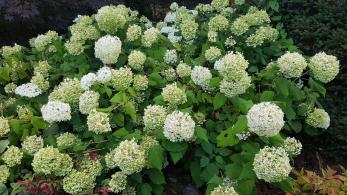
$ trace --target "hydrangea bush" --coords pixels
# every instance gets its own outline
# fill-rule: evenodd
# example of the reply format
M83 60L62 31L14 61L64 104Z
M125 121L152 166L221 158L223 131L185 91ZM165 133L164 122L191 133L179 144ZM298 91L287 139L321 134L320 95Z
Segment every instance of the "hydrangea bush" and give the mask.
M200 4L193 10L173 3L163 21L154 24L145 17L122 5L101 7L95 15L77 17L66 35L59 35L53 30L30 40L30 49L17 45L1 48L0 71L0 194L21 192L33 190L24 186L23 181L41 180L49 183L57 193L80 194L107 193L138 194L163 194L166 181L164 173L168 165L179 164L189 172L193 183L207 194L218 195L243 194L254 194L256 181L263 180L287 191L291 191L291 165L295 156L300 154L302 144L292 136L296 133L318 134L329 127L330 119L318 99L325 96L324 84L330 82L339 73L339 62L335 57L322 52L311 57L302 55L292 44L281 27L272 28L270 16L263 10L245 5L243 0L230 5L228 0L214 0L209 4Z

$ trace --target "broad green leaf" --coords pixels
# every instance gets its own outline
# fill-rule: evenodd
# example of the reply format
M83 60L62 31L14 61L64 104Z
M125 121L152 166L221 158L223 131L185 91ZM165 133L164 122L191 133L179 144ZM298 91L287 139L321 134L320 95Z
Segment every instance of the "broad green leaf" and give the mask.
M263 91L260 96L260 101L262 102L267 101L271 101L273 100L275 95L273 91Z
M148 173L149 175L150 180L155 184L165 184L165 177L164 175L160 170L156 169L150 169Z
M274 82L276 87L276 91L280 94L285 97L288 97L289 93L289 81L285 79L279 78L281 79L276 79Z
M288 177L287 179L281 181L281 182L274 183L272 184L278 187L285 192L293 192L294 188L293 189L293 184L294 182L292 178Z
M122 91L119 92L113 96L110 100L110 102L112 102L114 104L119 104L127 102L128 98L126 94L127 93L125 93Z
M135 107L132 102L127 102L124 107L125 111L125 113L131 117L131 118L135 123L137 120L136 111Z
M225 174L229 177L233 179L238 179L241 173L242 169L242 165L241 165L237 163L231 163L233 164L229 164L225 166Z
M213 100L213 105L215 110L216 110L222 107L225 103L227 99L227 98L224 94L220 93L217 93Z
M178 152L170 152L170 155L175 165L180 159L182 159L185 153L185 151L180 151Z
M165 140L162 142L162 146L167 150L171 152L178 152L187 150L188 146L188 144L184 142L170 142L169 140Z
M140 195L151 195L152 187L147 183L143 183L138 191Z
M294 120L290 121L288 121L288 123L291 128L295 133L299 133L302 129L302 125L300 121Z
M121 128L112 133L113 136L117 138L122 138L128 135L129 133L125 128Z
M31 124L34 125L32 126L38 129L45 129L48 125L43 119L42 117L34 116L33 116L31 120Z
M6 67L0 67L0 78L1 78L6 81L9 81L10 80L9 71Z
M312 90L313 88L313 90L318 92L323 95L327 94L326 93L326 90L324 86L311 78L310 78L308 82L308 83Z
M0 154L5 151L10 142L7 140L0 140Z
M253 102L250 100L246 100L242 98L238 97L235 97L231 99L231 100L234 106L235 105L239 110L240 108L241 113L246 114L247 114L248 110L253 106Z
M208 137L206 129L203 128L199 126L197 126L195 132L198 139L208 142Z
M164 156L163 152L164 152L162 147L158 145L151 147L148 153L148 163L150 166L159 170L161 170L163 165L164 160Z

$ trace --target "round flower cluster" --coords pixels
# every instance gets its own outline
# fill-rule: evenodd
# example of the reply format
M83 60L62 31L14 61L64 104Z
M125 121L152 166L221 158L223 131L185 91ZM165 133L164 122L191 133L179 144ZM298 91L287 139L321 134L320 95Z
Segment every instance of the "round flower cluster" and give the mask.
M139 91L143 91L147 89L148 87L148 82L149 84L148 78L144 75L136 75L134 78L133 82L133 86L135 90Z
M175 64L177 61L177 54L176 50L172 49L174 50L167 50L164 57L164 62L168 64Z
M114 36L107 35L102 37L95 42L95 57L99 59L105 64L112 64L116 63L122 48L122 43L120 39L118 37Z
M220 185L216 187L212 190L211 195L238 195L238 194L234 189L233 187L226 185Z
M0 184L5 184L10 175L10 171L8 167L4 165L0 165Z
M127 40L132 41L138 40L141 37L142 31L141 27L135 24L128 27L130 28L127 29L127 33L126 34Z
M15 91L15 94L21 96L31 98L35 97L41 94L42 92L40 88L35 84L31 83L26 83L16 87Z
M203 89L207 89L210 81L212 77L212 75L209 69L205 67L199 66L194 66L194 67L191 73L191 78L193 82L197 85L201 86Z
M128 58L128 62L129 66L135 70L142 70L144 64L146 60L146 56L143 52L135 50L134 50L129 54Z
M34 154L42 148L44 147L44 142L42 137L40 136L33 135L26 138L22 143L22 147L23 151L24 151L29 154L32 155Z
M257 134L259 136L271 137L277 135L280 131L284 125L284 114L282 110L276 105L270 102L264 102L253 105L247 114L247 123L249 130L250 131Z
M99 93L92 91L86 91L80 96L79 101L79 109L82 114L89 114L92 110L96 109L99 105L99 100L100 96Z
M21 164L21 161L23 157L23 153L18 147L14 146L9 146L6 151L2 154L2 159L8 167L13 167L13 166Z
M64 176L72 171L73 163L71 157L67 154L60 153L58 149L51 146L48 147L44 148L43 148L39 150L39 151L35 153L34 158L32 162L32 166L35 173L47 175Z
M217 42L218 34L216 31L208 31L208 40L213 43Z
M0 116L0 137L4 136L10 132L10 126L8 121L9 120L5 118Z
M239 80L246 75L247 75L247 72L245 71L249 64L242 54L238 53L229 53L223 57L223 63L221 63L221 65L219 69L219 72L223 78L230 80Z
M262 179L266 181L267 182L279 182L286 178L289 174L292 168L290 165L290 161L288 155L283 148L279 148L271 147L265 146L267 147L262 148L255 156L253 164L254 169L253 169L258 179Z
M34 66L34 73L35 75L39 75L39 74L45 77L48 77L49 76L49 72L51 68L51 67L48 63L47 61L40 61L37 63L38 64Z
M94 178L86 172L73 170L70 174L63 178L63 187L64 191L69 193L72 194L77 194L88 193L88 194L92 193L92 191L95 185L94 180Z
M4 88L5 93L10 94L14 93L14 92L17 87L18 86L14 83L8 83Z
M221 50L218 48L213 46L211 47L205 51L205 57L208 61L213 62L217 60L222 54L221 55Z
M312 72L314 78L324 83L327 83L334 79L339 72L339 66L340 68L339 62L335 56L329 55L323 52L320 52L311 58L309 63L308 66Z
M328 113L323 109L315 108L313 111L308 113L306 119L306 123L313 127L317 128L321 128L326 129L330 126L330 118Z
M47 91L49 87L49 82L44 76L40 74L38 74L34 75L31 79L30 83L31 83L37 86L41 91L41 93Z
M238 81L229 80L223 79L220 83L220 92L224 94L226 96L230 98L245 93L247 89L251 86L251 77L249 76L245 76Z
M209 23L208 24L209 30L212 31L216 31L216 32L220 31L224 31L228 29L229 24L229 20L225 17L221 15L217 15L210 19Z
M195 127L195 123L194 121L188 113L184 113L179 111L174 111L166 117L164 124L164 136L169 140L173 142L187 141L191 141L194 137Z
M85 75L81 78L80 83L83 89L86 90L90 90L90 88L94 83L97 79L97 77L95 73L89 73Z
M146 159L147 159L149 152L152 147L160 145L159 144L159 143L154 137L148 136L143 136L141 140L140 147L145 153L145 155Z
M167 115L166 109L162 106L156 105L150 105L145 108L144 113L143 119L145 127L146 132L152 132L163 127L165 119Z
M113 192L116 193L118 193L122 191L126 188L127 184L127 175L121 172L116 172L111 176L111 180L109 181L108 188L109 189Z
M246 39L246 42L247 46L254 47L260 46L261 45L266 41L272 42L276 40L278 37L279 33L277 30L277 29L267 26L263 27L263 26L254 31L256 32L250 36Z
M21 52L23 48L22 46L15 44L13 45L15 46L3 46L0 51L1 54L5 59L10 57Z
M133 74L130 68L124 67L126 68L121 67L120 69L116 70L112 70L112 75L111 82L113 87L118 90L124 90L128 88L131 84L133 80Z
M229 4L229 0L213 0L211 3L211 5L214 9L219 10L220 10L228 6Z
M115 150L114 152L113 159L114 164L119 167L122 171L124 173L128 175L135 173L140 172L145 165L145 154L143 150L141 150L140 146L136 143L134 139L130 140L125 140L121 142Z
M91 131L95 132L97 134L101 134L103 133L112 131L111 126L109 122L109 117L107 113L99 112L95 110L94 110L90 112L87 118L87 120L88 130Z
M54 31L48 31L47 33L43 34L41 34L35 38L31 40L31 46L35 47L37 50L42 52L43 51L46 49L48 49L48 52L55 52L56 50L55 46L51 44L54 42L58 40L58 33Z
M117 167L117 165L114 160L115 150L114 148L113 150L112 150L104 156L106 167L109 169L115 169L113 168Z
M300 154L302 149L302 145L299 140L298 140L293 137L287 137L284 141L283 148L287 153L290 156L296 156Z
M279 69L279 70L285 77L290 78L296 78L301 76L304 70L307 66L307 63L304 57L300 54L296 52L294 53L290 53L288 52L280 57L277 61L277 65Z
M80 95L82 94L84 90L83 89L81 85L79 80L75 78L73 79L66 78L68 79L64 79L58 86L57 85L54 89L50 94L48 98L50 102L51 101L59 101L73 105L77 105L79 100Z
M112 69L106 66L105 66L101 68L97 71L96 76L97 74L97 81L99 81L101 83L105 83L111 80L112 78Z
M60 149L65 149L70 148L75 145L80 141L78 137L77 138L74 134L67 132L62 134L58 137L57 138L56 143L57 141L57 147Z
M193 20L189 19L191 20L186 20L182 21L181 26L180 24L181 33L183 38L188 41L192 40L196 38L196 33L199 27L198 23L197 23Z
M47 104L42 106L41 110L42 116L44 120L50 123L63 121L67 121L71 119L71 110L69 104L57 101L49 101Z
M174 69L170 67L170 68L167 69L162 72L162 74L167 81L174 81L176 78L177 77L175 69Z
M124 27L127 21L126 15L122 11L120 8L113 6L105 6L101 8L100 8L95 16L95 19L98 25L101 30L112 34L116 32Z
M33 116L33 113L29 106L17 106L17 111L16 109L18 116L18 117L21 121L22 120L30 121Z
M128 186L122 191L122 195L136 195L136 189L134 187Z
M165 17L164 20L165 23L171 23L175 22L176 18L176 14L173 12L168 12Z
M183 78L184 77L190 77L192 71L190 66L185 63L182 63L181 61L181 63L177 65L176 70L177 73L179 77Z
M67 41L64 45L65 48L69 54L76 56L82 54L85 48L83 44L83 42L77 41L69 41L71 40Z
M90 154L85 154L78 162L77 160L76 166L77 166L76 168L78 171L82 171L87 173L93 177L96 178L96 177L101 175L103 167L100 161L101 160L95 159L91 159Z
M157 41L159 37L159 32L156 28L152 27L152 28L147 29L144 33L142 37L142 43L144 47L151 47L156 41L157 43Z
M235 39L231 36L229 37L225 40L225 45L230 48L234 46L236 43Z
M186 103L187 101L187 97L184 91L177 87L176 83L172 83L174 84L170 84L166 85L166 87L162 89L162 93L161 94L163 97L164 101L168 102L170 106L175 106Z
M250 9L248 13L239 17L232 23L231 27L232 33L238 36L239 36L245 33L249 30L250 27L267 23L270 23L271 21L269 15L265 12L267 11L259 10L254 10L254 11Z

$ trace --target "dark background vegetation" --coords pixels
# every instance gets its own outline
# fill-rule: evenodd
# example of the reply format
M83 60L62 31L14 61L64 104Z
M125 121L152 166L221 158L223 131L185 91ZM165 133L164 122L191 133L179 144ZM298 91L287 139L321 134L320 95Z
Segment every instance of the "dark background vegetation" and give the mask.
M336 55L341 62L342 67L337 79L328 85L328 91L326 100L323 103L331 117L331 127L321 135L313 139L304 137L302 141L309 143L331 157L335 158L338 162L346 165L347 159L347 72L346 68L347 60L347 0L278 0L280 7L278 15L282 15L282 21L289 36L293 38L295 43L305 54L312 55L320 51L324 51L329 54ZM11 45L16 43L23 45L27 45L29 39L49 30L56 30L61 34L66 33L67 27L71 25L73 20L78 14L82 15L95 13L97 9L104 5L123 3L151 19L157 21L163 17L172 0L0 0L0 46L5 45ZM192 8L199 3L206 3L210 0L176 0L179 4Z

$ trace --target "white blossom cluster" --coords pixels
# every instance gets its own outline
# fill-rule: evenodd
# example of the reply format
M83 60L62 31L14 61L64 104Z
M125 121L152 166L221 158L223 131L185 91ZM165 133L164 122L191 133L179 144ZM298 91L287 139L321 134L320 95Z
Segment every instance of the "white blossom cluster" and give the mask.
M114 88L118 90L124 90L128 88L131 84L133 80L133 73L130 68L126 67L122 67L116 70L112 70L112 74L111 83Z
M212 77L212 75L209 69L205 67L199 66L194 66L193 70L191 72L191 78L192 80L196 85L200 86L204 89L208 89L208 86L210 81Z
M148 82L149 84L148 78L144 75L135 75L134 79L133 80L133 86L135 90L140 91L145 91L148 87Z
M279 182L286 178L289 174L292 169L288 155L284 149L280 147L279 148L271 147L265 146L267 147L262 148L255 156L253 163L253 169L256 174L257 178L260 179L264 180L267 182Z
M208 61L213 62L217 60L222 54L220 49L216 47L213 46L211 47L205 51L205 57Z
M183 104L187 101L187 97L184 91L177 87L176 83L172 83L174 84L169 84L164 88L162 89L162 93L161 93L163 97L164 101L168 102L170 106L176 106L182 104Z
M112 69L106 66L105 66L101 68L97 71L96 75L97 81L99 81L101 83L105 83L111 80L112 78Z
M166 109L162 106L158 105L150 105L146 107L144 111L143 121L145 126L145 130L150 133L151 132L155 131L158 129L159 129L163 128L164 122L166 118L167 114L167 113Z
M109 117L107 113L99 112L95 110L94 110L90 112L87 118L87 120L88 130L91 131L95 132L97 134L101 134L103 133L112 131L111 126L109 121Z
M44 120L50 123L65 121L67 121L71 119L71 111L70 106L69 104L57 101L49 101L46 105L42 106L41 110L42 116Z
M122 43L120 39L118 37L114 36L107 35L102 37L95 42L95 57L99 59L105 64L112 64L116 63L122 48Z
M191 141L194 137L195 127L195 123L194 121L188 113L184 113L179 111L174 111L166 117L164 124L164 136L169 140L173 142L187 141Z
M283 148L287 153L290 156L296 156L300 154L302 149L302 145L301 142L293 137L287 137L284 141Z
M249 63L248 62L241 53L233 53L231 52L223 57L223 63L221 63L221 65L219 69L219 73L223 76L223 78L230 80L239 80L247 74L247 72L245 71L248 66Z
M84 90L79 80L76 78L70 79L72 78L65 78L59 85L55 87L53 91L49 94L48 99L50 101L59 101L70 104L72 106L74 106L78 104L79 98L81 94L82 94Z
M282 110L276 105L270 102L264 102L253 105L247 114L247 123L249 130L250 131L258 135L259 136L271 137L277 135L280 131L284 125L284 114Z
M23 153L18 147L14 146L9 146L6 151L2 154L2 160L8 167L12 167L21 164L21 161L23 157Z
M224 94L226 96L230 98L245 93L247 89L251 86L251 77L249 76L245 76L238 81L229 80L223 79L220 83L220 92Z
M94 83L97 79L97 77L95 73L89 73L85 75L81 78L80 82L83 89L87 91L88 90L90 90L90 88Z
M324 83L328 83L329 82L335 78L339 72L339 68L340 66L339 62L335 56L329 55L323 52L319 52L321 53L318 53L310 59L310 61L308 65L309 68L312 72L314 78Z
M167 50L164 56L164 62L168 64L175 64L177 61L177 54L176 50Z
M137 50L133 50L129 55L128 58L128 62L129 66L135 70L142 70L144 64L146 60L146 55L142 52Z
M112 175L108 185L108 189L115 193L118 193L122 191L126 188L127 184L127 175L121 172L117 172Z
M92 91L86 91L80 96L79 101L79 109L82 114L89 114L92 110L96 109L99 105L99 100L100 96L99 93Z
M155 28L153 27L148 29L143 33L142 39L142 43L144 47L152 47L153 44L156 43L159 37L160 32Z
M222 185L220 185L216 187L211 191L211 195L238 195L238 194L232 186Z
M5 184L10 175L10 171L8 167L4 165L0 165L0 184Z
M28 137L21 143L22 147L23 151L24 151L29 154L32 155L34 154L42 148L44 147L44 142L42 137L40 136L33 135Z
M141 27L135 24L134 24L130 26L129 26L126 33L127 40L132 41L134 41L140 39L141 35L142 35L142 31Z
M301 76L304 70L307 66L307 63L304 57L300 54L296 52L295 53L291 53L287 52L287 53L281 56L277 61L277 65L280 71L285 77L290 78L296 78Z
M185 63L182 62L178 64L176 68L176 73L177 71L178 76L182 78L191 76L191 74L192 70L190 66Z
M129 17L127 8L121 5L117 6L105 6L100 8L95 16L95 19L100 29L108 33L114 33L121 29L125 26L128 17Z
M10 132L10 127L8 119L4 118L5 117L0 116L0 137L3 136L4 136Z
M14 94L21 96L31 98L38 96L42 93L41 89L35 84L31 83L25 83L15 88L14 92L16 93Z
M313 111L308 113L306 119L306 123L313 127L317 128L321 128L326 129L330 126L330 117L328 113L323 109L315 108Z

